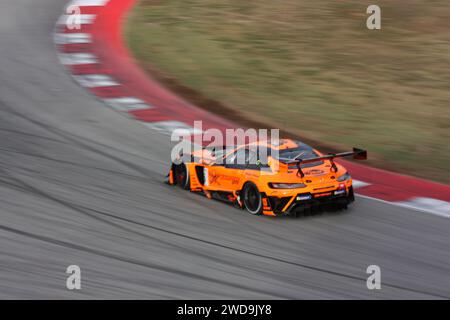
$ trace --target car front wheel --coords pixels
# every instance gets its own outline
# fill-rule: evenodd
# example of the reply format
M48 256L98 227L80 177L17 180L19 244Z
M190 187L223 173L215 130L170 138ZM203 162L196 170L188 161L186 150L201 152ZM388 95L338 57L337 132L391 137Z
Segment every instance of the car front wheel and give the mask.
M259 215L262 213L263 209L262 201L262 197L256 185L250 182L244 186L242 194L243 198L243 200L246 210L251 214L255 215Z

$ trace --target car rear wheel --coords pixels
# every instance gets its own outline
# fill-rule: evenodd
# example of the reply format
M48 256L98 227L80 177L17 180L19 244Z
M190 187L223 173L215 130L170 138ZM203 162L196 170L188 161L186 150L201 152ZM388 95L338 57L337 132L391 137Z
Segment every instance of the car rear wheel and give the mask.
M251 214L256 215L260 215L262 212L263 207L262 202L262 197L258 189L255 184L251 183L247 183L244 187L242 194L243 196L243 200L246 210Z
M185 164L183 163L182 163L178 165L175 165L174 171L174 175L176 183L178 186L186 190L190 189L189 173Z

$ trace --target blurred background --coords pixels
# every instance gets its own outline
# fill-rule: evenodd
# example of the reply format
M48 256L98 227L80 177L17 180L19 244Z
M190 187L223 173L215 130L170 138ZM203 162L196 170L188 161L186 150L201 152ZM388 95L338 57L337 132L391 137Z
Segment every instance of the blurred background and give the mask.
M353 174L357 201L345 212L319 210L297 218L254 216L226 204L163 183L170 166L170 134L177 125L191 130L191 119L202 119L209 125L244 125L283 129L325 151L332 149L342 151L357 145L368 150L373 165L449 184L449 8L449 1L322 1L142 0L1 0L0 5L0 299L425 299L450 298L450 186L397 175L348 162L344 165ZM135 57L147 73L192 102L234 120L229 122L188 105L145 76L123 49L120 33L121 16L133 5L133 11L127 16L125 37ZM64 8L69 4L80 4L84 16L81 30L68 29ZM367 30L367 5L378 4L382 10L382 30ZM368 267L376 265L382 269L382 290L367 290ZM81 268L81 290L67 290L68 265Z
M204 0L141 0L129 16L126 26L126 36L130 47L141 65L154 76L193 103L219 112L224 110L244 124L262 123L267 128L282 128L293 134L314 142L315 146L347 149L353 146L363 147L371 151L371 165L450 184L450 19L450 2L443 0L429 1L421 0L401 1L397 0L364 2L327 0L319 1L293 0L278 1ZM374 3L381 7L382 30L368 30L366 8Z

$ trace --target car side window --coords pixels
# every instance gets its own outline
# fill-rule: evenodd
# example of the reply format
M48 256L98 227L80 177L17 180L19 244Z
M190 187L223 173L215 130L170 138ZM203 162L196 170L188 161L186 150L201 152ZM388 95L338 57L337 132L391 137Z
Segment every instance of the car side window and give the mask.
M261 169L261 165L258 160L259 160L259 157L257 152L250 150L248 150L248 156L246 162L246 169L251 170L259 170Z
M224 159L224 165L228 168L244 169L247 165L249 160L249 150L245 148L240 148L228 156Z
M246 155L245 164L248 165L252 165L257 164L258 157L257 153L250 150L246 149Z
M227 156L224 160L224 165L229 168L244 169L259 170L261 166L258 163L259 158L258 153L248 148L242 148L238 150Z
M237 151L234 152L226 157L223 164L226 165L233 165L237 164Z

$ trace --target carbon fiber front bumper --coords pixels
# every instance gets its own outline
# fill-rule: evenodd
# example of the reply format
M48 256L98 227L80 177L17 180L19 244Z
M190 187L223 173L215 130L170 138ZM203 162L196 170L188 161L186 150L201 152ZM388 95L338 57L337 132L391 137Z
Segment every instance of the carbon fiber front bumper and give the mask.
M276 215L289 214L298 211L329 205L340 205L344 207L351 203L355 200L352 186L348 191L342 190L336 190L331 192L311 194L312 193L300 193L293 197L285 197L281 198L275 197L269 197L269 201L273 211Z

